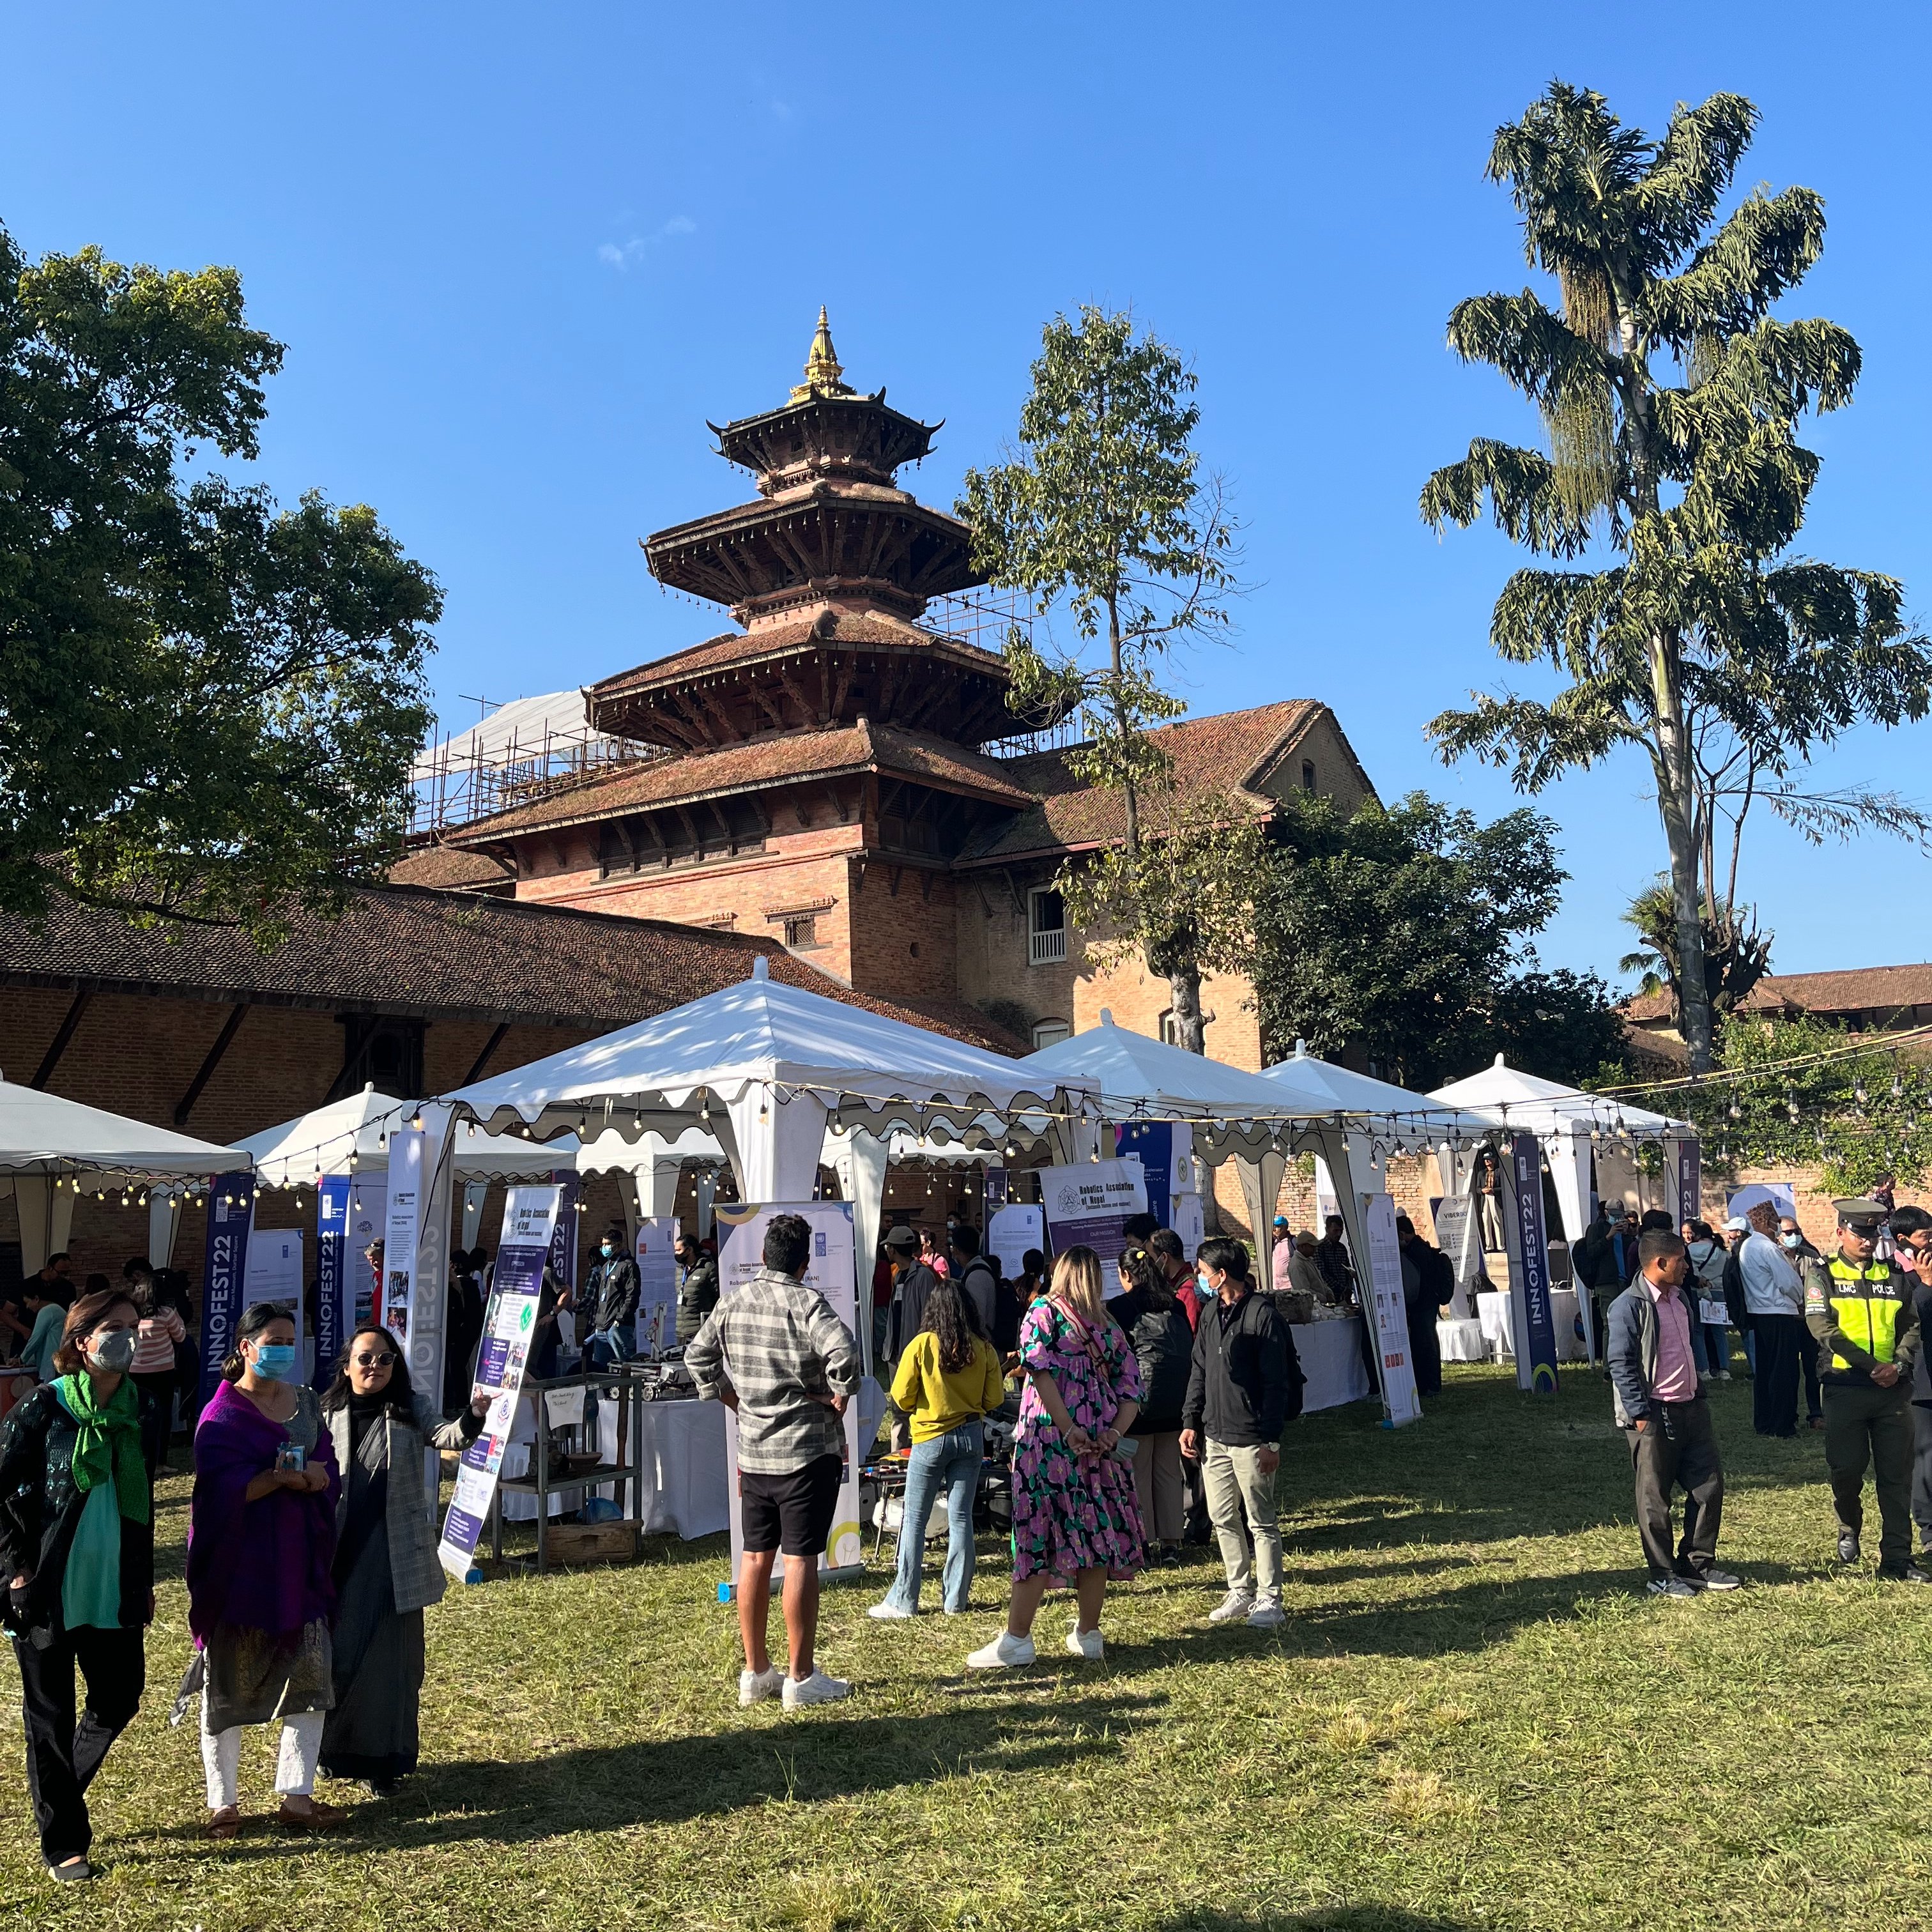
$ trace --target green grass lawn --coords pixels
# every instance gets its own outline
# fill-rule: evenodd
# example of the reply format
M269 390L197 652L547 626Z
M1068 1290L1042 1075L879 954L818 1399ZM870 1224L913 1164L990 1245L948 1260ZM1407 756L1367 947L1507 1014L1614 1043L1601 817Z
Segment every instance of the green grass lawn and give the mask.
M798 1714L735 1707L735 1623L715 1598L724 1544L653 1542L644 1564L458 1589L430 1616L422 1770L396 1802L321 1787L356 1810L350 1829L322 1844L288 1840L258 1821L231 1846L206 1844L196 1738L164 1720L187 1650L179 1562L187 1485L166 1485L160 1521L166 1571L146 1707L94 1787L99 1882L57 1893L34 1856L16 1744L0 1790L0 1907L10 1925L238 1932L239 1928L593 1928L629 1925L1088 1928L1893 1927L1932 1922L1930 1603L1906 1587L1835 1575L1820 1438L1765 1442L1750 1432L1748 1384L1720 1388L1714 1402L1730 1479L1720 1557L1749 1587L1686 1604L1644 1599L1626 1454L1600 1378L1569 1369L1557 1400L1532 1400L1496 1370L1458 1369L1420 1426L1383 1432L1365 1405L1295 1425L1282 1460L1289 1622L1274 1634L1208 1627L1220 1574L1204 1552L1110 1597L1105 1664L1082 1665L1060 1651L1068 1600L1049 1598L1034 1670L968 1680L962 1660L1001 1620L1004 1561L984 1547L974 1615L878 1626L863 1616L875 1587L828 1594L822 1660L857 1684L850 1704ZM269 1810L269 1745L253 1739L243 1762L244 1807Z

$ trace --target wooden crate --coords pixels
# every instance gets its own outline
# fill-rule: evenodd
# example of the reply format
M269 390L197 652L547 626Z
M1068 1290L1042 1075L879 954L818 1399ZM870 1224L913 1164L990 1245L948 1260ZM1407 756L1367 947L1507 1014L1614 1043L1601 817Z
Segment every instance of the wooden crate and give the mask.
M621 1521L595 1524L559 1524L548 1527L544 1540L548 1559L555 1563L583 1564L630 1559L637 1550L633 1525Z

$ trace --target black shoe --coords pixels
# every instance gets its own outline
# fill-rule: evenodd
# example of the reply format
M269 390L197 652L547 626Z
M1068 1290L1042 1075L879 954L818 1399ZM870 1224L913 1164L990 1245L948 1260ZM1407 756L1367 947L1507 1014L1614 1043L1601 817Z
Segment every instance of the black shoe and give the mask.
M48 1873L57 1882L64 1883L91 1881L97 1876L97 1870L86 1858L83 1857L75 1863L47 1866Z
M1898 1567L1881 1565L1877 1572L1880 1580L1922 1584L1932 1584L1932 1574L1915 1563L1910 1562Z
M1838 1540L1838 1559L1840 1564L1848 1565L1856 1564L1861 1558L1860 1539L1857 1532L1843 1532Z

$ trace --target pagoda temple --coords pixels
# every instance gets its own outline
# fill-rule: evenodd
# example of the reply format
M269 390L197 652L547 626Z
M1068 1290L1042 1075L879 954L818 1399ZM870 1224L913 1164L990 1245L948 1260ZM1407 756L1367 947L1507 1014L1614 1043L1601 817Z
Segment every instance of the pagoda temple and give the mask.
M1093 1021L1084 1006L1109 998L1122 1022L1158 1031L1162 982L1139 990L1088 970L1051 882L1066 856L1118 838L1120 800L1079 778L1058 748L993 757L984 748L1055 724L1011 713L1002 657L922 622L932 600L980 584L969 528L901 488L898 472L929 452L937 428L847 384L822 308L800 381L778 406L711 428L722 456L754 479L753 500L650 535L642 547L660 582L726 608L736 628L592 685L584 694L589 726L644 754L449 830L396 877L772 938L860 992L906 1003L934 1016L995 1016L1020 1048ZM1371 790L1328 708L1306 700L1168 725L1159 734L1183 791L1247 790L1262 812L1283 786L1323 790L1351 805ZM1220 1058L1258 1065L1250 1002L1226 997Z

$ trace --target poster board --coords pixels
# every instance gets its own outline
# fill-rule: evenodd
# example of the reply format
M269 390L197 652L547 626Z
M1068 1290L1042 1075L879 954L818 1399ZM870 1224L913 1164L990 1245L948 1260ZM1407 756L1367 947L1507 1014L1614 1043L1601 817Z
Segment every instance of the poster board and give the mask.
M1103 1295L1112 1298L1122 1292L1118 1271L1118 1258L1126 1243L1124 1226L1126 1219L1147 1211L1145 1173L1138 1159L1105 1160L1040 1170L1041 1192L1051 1249L1055 1257L1077 1244L1093 1248L1102 1262Z
M853 1208L848 1202L814 1202L801 1204L719 1204L714 1209L719 1237L719 1289L721 1304L761 1270L764 1231L772 1217L782 1214L800 1215L812 1227L812 1242L802 1281L823 1296L860 1346L860 1328ZM862 1446L858 1441L858 1401L855 1394L843 1416L844 1455L838 1504L820 1567L822 1575L857 1575L863 1562L859 1485ZM735 1504L730 1510L730 1570L734 1584L742 1553L741 1515L735 1504L739 1487L736 1417L728 1411L726 1419L728 1496ZM772 1576L782 1578L784 1559L782 1553L775 1561Z
M640 1293L636 1322L636 1344L640 1354L650 1358L658 1355L674 1341L678 1270L674 1252L679 1227L674 1216L659 1216L640 1220L635 1238L634 1254L640 1277Z
M1398 1427L1420 1419L1422 1413L1414 1378L1393 1197L1385 1192L1361 1196L1372 1300L1372 1318L1381 1366L1381 1381L1388 1424Z
M1024 1254L1029 1250L1046 1251L1044 1216L1041 1207L1034 1204L1012 1203L996 1208L989 1216L986 1244L1004 1278L1017 1281L1023 1270Z
M1436 1245L1450 1261L1456 1282L1450 1309L1451 1319L1471 1319L1475 1317L1474 1296L1481 1270L1480 1232L1473 1196L1466 1195L1431 1198L1430 1207Z
M1514 1209L1510 1228L1513 1284L1520 1338L1517 1355L1519 1384L1538 1393L1554 1394L1558 1388L1557 1360L1550 1270L1544 1211L1541 1145L1534 1135L1521 1134L1513 1136L1508 1155Z
M422 1130L401 1129L389 1136L384 1236L384 1278L380 1286L380 1320L407 1354L416 1270L416 1260L422 1197L428 1136Z
M272 1302L285 1305L291 1309L298 1349L304 1337L304 1237L298 1230L251 1228L248 1238L244 1280L240 1306L243 1311L260 1302Z
M472 1569L476 1550L494 1499L505 1450L512 1433L539 1306L544 1264L549 1254L562 1192L557 1186L509 1188L472 1395L486 1393L491 1399L482 1432L464 1452L436 1553L446 1570L459 1580L466 1580Z

